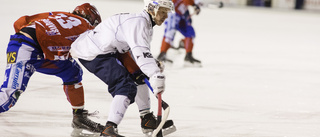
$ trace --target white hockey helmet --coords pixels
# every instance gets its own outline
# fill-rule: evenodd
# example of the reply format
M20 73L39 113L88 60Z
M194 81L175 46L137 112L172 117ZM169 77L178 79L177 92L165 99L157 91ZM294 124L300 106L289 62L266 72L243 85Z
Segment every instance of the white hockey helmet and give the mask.
M162 7L170 9L170 12L173 12L174 10L174 5L172 1L170 0L145 0L145 10L149 12L154 12L155 15L154 16L156 15L159 8Z

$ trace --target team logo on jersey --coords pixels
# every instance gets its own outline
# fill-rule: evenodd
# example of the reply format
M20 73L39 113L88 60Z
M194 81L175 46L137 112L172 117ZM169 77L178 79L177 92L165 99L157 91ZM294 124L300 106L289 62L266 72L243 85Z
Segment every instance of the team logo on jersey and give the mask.
M48 46L47 48L51 51L62 51L66 52L70 50L71 47L69 46Z
M47 35L50 36L61 35L60 31L58 29L55 24L48 19L42 19L42 20L49 29L50 30L45 30Z
M64 37L69 40L74 41L80 36L78 35L73 35L75 36L72 36Z
M7 62L8 64L13 63L17 62L16 61L17 56L17 52L8 52L7 55Z
M149 52L143 52L144 59L145 58L153 58L152 54Z
M14 71L14 75L12 83L12 88L14 89L18 89L16 88L20 87L19 81L20 79L19 80L20 73L24 73L22 72L23 64L22 62L18 62L16 65L16 69Z

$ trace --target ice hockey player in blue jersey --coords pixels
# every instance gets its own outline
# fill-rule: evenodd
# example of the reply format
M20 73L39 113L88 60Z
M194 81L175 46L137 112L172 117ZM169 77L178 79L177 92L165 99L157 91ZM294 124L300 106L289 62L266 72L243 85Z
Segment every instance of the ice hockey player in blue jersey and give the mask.
M195 0L172 0L175 5L175 13L170 13L168 18L165 22L165 30L161 46L160 54L158 55L157 59L161 61L168 62L172 63L173 61L169 59L168 59L166 54L168 49L171 47L173 47L174 39L177 30L178 31L185 37L185 38L180 41L179 43L179 47L185 48L186 54L185 59L184 57L185 62L185 66L194 66L198 67L201 66L201 61L193 57L193 50L195 34L195 31L192 25L192 20L191 18L193 14L189 14L189 6L195 7L194 8L194 14L198 15L200 13L200 9L199 2L195 2Z

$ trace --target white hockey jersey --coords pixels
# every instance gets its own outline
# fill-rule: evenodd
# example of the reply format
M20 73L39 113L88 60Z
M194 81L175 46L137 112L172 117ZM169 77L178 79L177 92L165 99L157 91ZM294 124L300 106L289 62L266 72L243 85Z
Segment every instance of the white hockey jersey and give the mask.
M118 52L123 53L131 51L137 64L140 68L146 75L150 77L154 74L160 71L150 51L150 43L152 39L153 32L153 28L152 23L150 17L146 11L135 14L124 13L115 15L103 21L97 26L92 30L87 31L82 34L72 43L70 51L71 54L74 58L78 58L89 61L94 59L98 55Z

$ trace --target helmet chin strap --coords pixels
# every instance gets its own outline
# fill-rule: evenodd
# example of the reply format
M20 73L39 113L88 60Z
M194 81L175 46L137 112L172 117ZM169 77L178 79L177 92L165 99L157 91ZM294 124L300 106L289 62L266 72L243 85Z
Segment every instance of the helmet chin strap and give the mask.
M148 11L148 12L151 16L153 22L155 22L156 15L157 9L154 8L152 11Z
M155 23L155 19L157 14L158 8L154 8L151 14L152 16L152 19ZM152 14L152 13L153 13L154 14Z
M153 16L152 14L152 19L155 23L156 21L155 22L156 17L156 13L155 12Z

